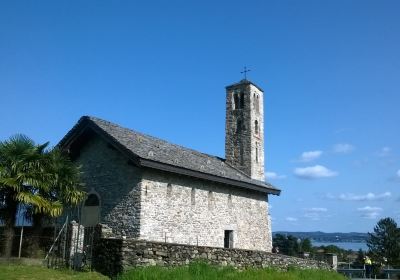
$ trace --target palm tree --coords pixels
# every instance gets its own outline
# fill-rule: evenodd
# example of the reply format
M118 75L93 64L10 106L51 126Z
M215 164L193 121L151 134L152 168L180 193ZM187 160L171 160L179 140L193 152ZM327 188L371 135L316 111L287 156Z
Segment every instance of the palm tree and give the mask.
M57 150L46 151L48 143L41 145L36 145L29 137L22 135L15 135L8 140L0 142L0 218L3 222L5 240L3 248L3 256L10 257L11 255L15 221L19 204L24 204L30 211L32 218L39 215L54 217L61 215L63 209L64 203L77 203L84 198L84 193L79 190L79 170L66 158Z
M50 188L46 191L42 189L38 189L38 194L53 204L60 203L62 208L72 205L76 205L84 199L85 193L79 189L83 186L80 182L80 174L79 167L72 163L68 157L63 152L56 147L44 155L45 157L45 171L47 174L47 183ZM58 216L58 214L54 215L50 213L42 211L35 205L31 205L27 209L27 218L31 220L33 224L33 243L38 249L39 245L39 236L41 236L43 218Z

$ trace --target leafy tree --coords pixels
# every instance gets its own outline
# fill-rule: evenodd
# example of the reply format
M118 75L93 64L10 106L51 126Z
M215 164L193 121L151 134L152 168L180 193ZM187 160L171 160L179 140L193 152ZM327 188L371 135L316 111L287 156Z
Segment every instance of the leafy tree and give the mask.
M39 217L43 215L54 217L61 215L64 204L74 204L83 199L84 193L79 190L79 170L68 159L63 156L61 152L55 149L50 151L46 150L48 143L41 145L36 145L29 137L22 135L16 135L5 141L0 141L0 218L4 224L4 230L5 242L3 248L3 256L11 257L12 243L17 212L19 204L23 204L29 209L28 213L33 220L35 216Z
M291 235L287 236L285 236L281 234L276 234L276 235L273 239L273 246L275 247L279 247L279 251L283 254L291 256L297 256L301 250L301 248L297 238L296 237Z
M313 248L312 250L312 244L309 238L307 238L302 240L300 245L303 252L312 252Z
M396 222L391 218L385 218L380 220L374 228L374 233L368 233L369 237L367 241L367 245L374 259L379 261L383 263L385 257L390 265L395 265L400 264L400 230L397 226Z
M338 255L343 251L344 251L344 250L335 245L329 245L325 246L325 252L328 253L332 253Z

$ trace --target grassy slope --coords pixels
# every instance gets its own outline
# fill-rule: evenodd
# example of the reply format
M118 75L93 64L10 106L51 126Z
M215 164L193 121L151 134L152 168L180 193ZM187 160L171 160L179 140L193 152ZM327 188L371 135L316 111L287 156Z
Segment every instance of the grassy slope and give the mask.
M154 280L158 279L169 280L187 280L191 279L202 280L224 279L231 280L256 280L260 279L277 280L342 280L347 279L341 275L334 272L315 270L291 270L287 272L281 272L269 269L253 269L240 272L231 268L222 268L211 267L205 264L197 263L198 264L193 264L188 267L180 267L172 269L157 267L150 267L130 270L118 278L118 280Z
M241 272L228 267L224 268L217 268L201 263L192 264L188 267L180 267L171 269L159 267L151 267L134 269L118 277L119 280L156 280L160 279L165 280L188 280L190 279L203 280L224 279L229 280L259 280L263 279L274 280L344 280L345 278L337 273L317 270L291 270L287 272L280 272L269 269L260 270L262 269L247 270ZM75 272L68 270L56 270L32 265L0 264L0 279L15 280L101 280L110 279L98 273L92 272Z
M0 264L0 279L15 280L76 280L104 280L109 278L102 275L98 273L92 272L75 272L67 270L60 270L48 269L44 267L38 266L23 265L11 264Z

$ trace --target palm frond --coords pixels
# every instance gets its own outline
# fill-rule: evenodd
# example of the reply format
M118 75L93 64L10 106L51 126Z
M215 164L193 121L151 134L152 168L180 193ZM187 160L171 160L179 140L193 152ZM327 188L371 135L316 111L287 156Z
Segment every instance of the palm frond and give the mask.
M19 203L22 203L33 210L29 213L39 213L50 216L56 216L61 214L64 205L75 205L84 199L85 193L81 190L80 175L80 170L63 152L56 148L48 150L48 142L40 145L36 145L33 140L26 136L21 134L17 134L4 141L0 141L0 194Z

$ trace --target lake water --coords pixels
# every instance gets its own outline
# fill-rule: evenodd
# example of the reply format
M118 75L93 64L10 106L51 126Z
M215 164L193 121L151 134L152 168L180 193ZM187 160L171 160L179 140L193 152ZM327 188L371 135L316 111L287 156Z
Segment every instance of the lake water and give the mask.
M343 249L357 251L360 249L364 250L362 251L367 251L368 249L367 244L363 242L320 242L312 241L312 245L315 246L323 246L334 245L338 247Z

